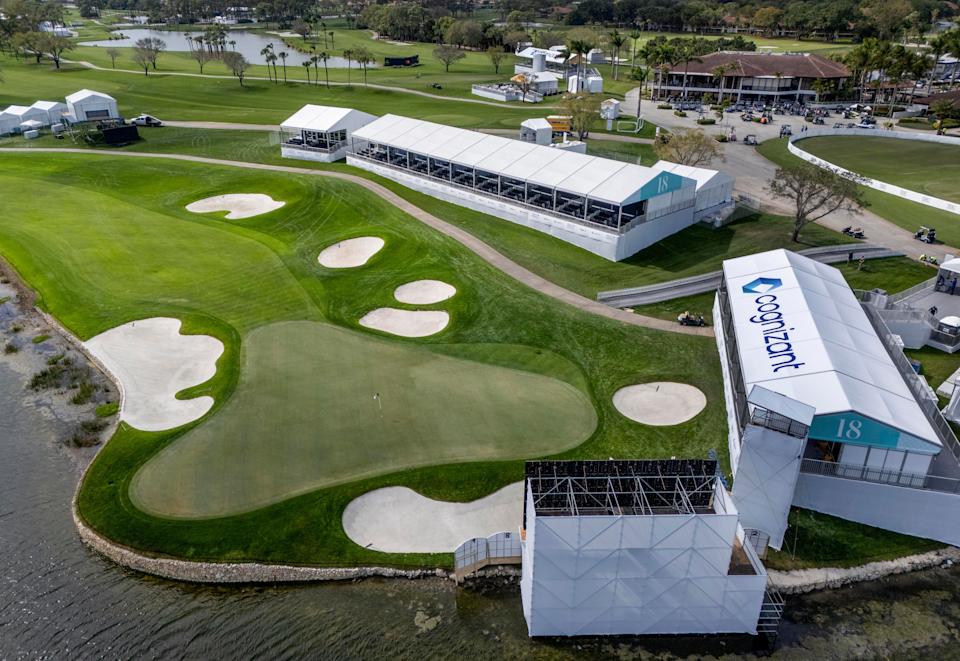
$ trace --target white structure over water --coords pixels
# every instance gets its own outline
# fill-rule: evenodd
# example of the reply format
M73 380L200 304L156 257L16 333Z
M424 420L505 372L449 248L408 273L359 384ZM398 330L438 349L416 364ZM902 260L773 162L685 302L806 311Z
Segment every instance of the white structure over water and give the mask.
M545 461L528 463L525 487L521 590L523 610L530 636L564 636L632 634L755 633L774 628L780 612L771 597L765 610L767 575L738 522L738 512L717 474L716 461L669 460L665 461Z
M307 104L281 124L282 139L281 146L281 155L285 157L324 162L332 162L344 158L350 137L353 131L375 120L375 116L355 109Z
M780 549L790 504L882 528L954 544L960 543L960 445L875 309L861 304L838 270L787 250L777 250L724 261L722 282L714 308L730 425L729 448L734 480L733 496L746 527L768 537L770 545Z

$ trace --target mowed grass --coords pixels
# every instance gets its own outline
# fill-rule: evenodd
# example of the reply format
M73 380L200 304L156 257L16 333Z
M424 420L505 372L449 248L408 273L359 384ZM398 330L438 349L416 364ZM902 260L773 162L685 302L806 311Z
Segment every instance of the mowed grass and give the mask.
M960 218L955 214L917 203L867 187L860 187L869 206L869 210L908 231L915 232L920 226L935 227L939 239L952 246L960 246ZM805 162L787 151L787 139L765 140L758 148L759 152L778 166L794 165ZM923 245L918 242L917 254L924 252Z
M583 389L545 374L565 373L579 377L576 366L549 351L489 344L484 349L492 361L509 363L516 353L529 353L544 374L484 363L373 338L325 324L303 321L264 325L246 336L239 389L216 417L189 432L150 460L132 481L132 500L146 511L162 516L195 518L223 516L256 509L297 494L382 473L438 463L521 458L551 453L577 446L591 435L598 421L589 396Z
M960 146L880 137L830 137L808 138L798 144L803 150L839 166L871 178L918 192L953 201L960 201Z
M344 565L363 563L426 566L449 563L449 556L386 555L357 547L344 536L339 517L351 499L372 488L400 483L434 498L473 500L522 477L521 460L452 462L394 472L387 464L379 476L314 490L251 512L201 522L157 517L140 510L129 497L132 477L169 444L229 415L228 405L250 385L242 367L249 334L276 322L333 324L398 347L526 372L529 382L568 392L567 383L589 398L596 415L596 431L577 447L569 430L543 435L527 456L557 456L566 458L704 456L710 448L722 449L725 420L718 357L711 339L654 332L586 315L525 288L460 247L353 184L317 178L166 161L87 155L3 154L2 184L7 212L0 217L0 252L40 294L39 302L84 338L130 319L161 315L183 318L186 332L212 334L227 345L214 379L181 395L210 394L217 401L212 412L195 426L164 433L145 433L124 425L100 453L84 480L78 505L85 520L103 534L131 547L188 558ZM414 342L361 331L356 322L364 312L391 302L394 286L424 276L454 283L460 292L441 306L452 314L451 328L436 336ZM645 427L624 419L612 408L611 395L625 384L670 379L695 384L708 396L707 410L689 422L675 427ZM266 192L288 204L272 214L236 221L185 212L184 203L225 192ZM316 258L322 246L358 234L383 236L389 246L366 268L340 273L320 268ZM281 417L296 409L318 421L323 414L311 383L279 393L283 406L260 406L245 415L271 417L282 430ZM225 464L246 461L242 453L231 452L204 478L214 482ZM454 385L468 401L474 394L465 382ZM263 443L278 444L275 430ZM57 194L37 196L39 190L57 190ZM525 411L533 423L541 414ZM353 451L364 454L355 437ZM525 453L510 447L511 458ZM556 431L553 420L543 430Z

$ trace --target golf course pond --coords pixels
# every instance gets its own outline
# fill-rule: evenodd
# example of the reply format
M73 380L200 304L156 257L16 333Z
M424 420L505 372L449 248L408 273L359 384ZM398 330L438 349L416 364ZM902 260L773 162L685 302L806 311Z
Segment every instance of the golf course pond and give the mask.
M180 584L140 575L113 564L82 545L71 520L70 503L84 459L59 443L66 425L44 401L26 403L23 394L29 376L9 368L7 359L0 357L0 409L6 414L0 437L0 514L3 532L0 536L0 657L91 658L224 658L245 657L302 658L322 651L328 658L448 658L453 653L485 658L703 658L752 652L750 638L709 638L591 639L531 641L527 638L517 586L493 587L482 592L459 589L449 580L367 580L354 583L268 587L217 587ZM960 567L900 576L873 583L789 599L775 659L874 657L949 658L956 650L960 612L954 596L960 592Z

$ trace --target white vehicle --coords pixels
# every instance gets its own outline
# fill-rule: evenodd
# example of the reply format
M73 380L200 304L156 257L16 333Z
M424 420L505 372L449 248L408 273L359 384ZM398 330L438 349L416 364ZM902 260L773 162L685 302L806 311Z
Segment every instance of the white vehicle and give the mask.
M151 115L141 114L132 120L132 124L139 126L158 127L163 125L161 121Z

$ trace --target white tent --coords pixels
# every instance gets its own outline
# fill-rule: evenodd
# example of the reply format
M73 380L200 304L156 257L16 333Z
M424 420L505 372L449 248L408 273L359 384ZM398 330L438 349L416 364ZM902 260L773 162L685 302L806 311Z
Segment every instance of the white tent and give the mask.
M87 121L120 117L116 99L106 94L87 89L82 89L66 97L68 113L77 121Z
M64 115L68 112L66 104L61 102L47 101L40 100L29 106L32 111L44 112L45 116L44 124L49 125L61 122Z
M0 112L0 135L12 133L18 130L19 125L24 121L22 114L30 108L24 106L12 105Z
M19 128L24 131L43 128L45 125L45 123L38 120L31 119L21 123Z
M944 261L940 266L941 275L945 275L944 271L950 274L960 274L960 258L955 258Z
M350 138L354 131L376 120L376 116L350 108L307 104L280 124L283 137L280 154L285 157L326 162L331 162L343 158Z
M700 212L726 203L731 202L734 183L733 177L717 170L689 166L661 160L651 166L653 169L672 173L696 180L696 211Z

